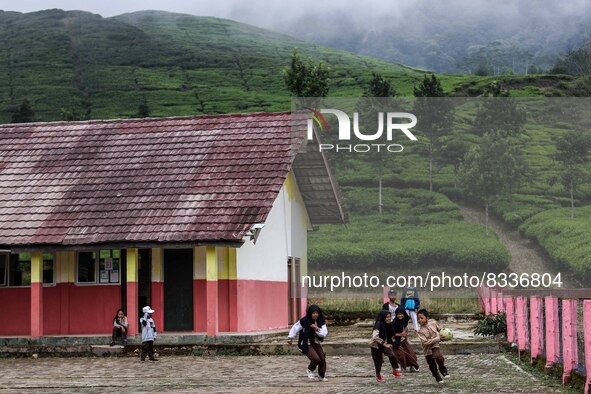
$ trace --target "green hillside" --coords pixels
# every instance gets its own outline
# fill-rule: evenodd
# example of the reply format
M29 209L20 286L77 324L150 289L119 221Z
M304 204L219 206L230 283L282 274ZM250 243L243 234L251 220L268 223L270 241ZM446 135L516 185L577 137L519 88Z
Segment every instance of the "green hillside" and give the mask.
M288 65L293 50L297 48L303 56L327 63L331 71L330 94L334 96L359 95L374 70L392 81L400 95L411 95L413 86L422 78L423 71L312 44L280 34L229 20L153 11L144 11L107 18L85 12L54 9L24 14L0 11L0 123L8 122L15 107L27 96L31 102L38 121L61 120L63 109L92 118L126 118L136 115L140 103L147 103L152 116L188 115L192 114L289 110L290 102L282 80L282 69ZM515 84L520 92L528 94L552 94L570 84L570 77L564 76L526 80L522 77L506 77L508 83ZM444 89L464 96L478 94L492 79L470 76L450 75L442 77Z
M144 11L107 18L85 12L54 10L26 14L0 11L0 124L9 122L16 106L27 96L39 121L61 120L66 112L82 119L127 118L136 116L140 105L147 104L151 116L162 116L241 112L290 110L291 102L283 82L282 71L289 63L293 50L297 48L303 57L325 62L330 68L330 96L360 96L375 70L390 81L400 95L411 96L414 87L423 77L423 71L312 44L266 30L228 20L152 11ZM337 267L348 258L362 267L405 261L409 264L440 264L461 269L479 264L479 268L502 269L507 266L508 254L496 238L486 239L473 226L462 221L456 204L447 198L464 198L454 187L455 181L452 166L436 163L433 181L436 192L431 196L420 190L428 187L428 176L424 145L418 144L385 163L385 215L377 217L377 178L369 156L334 157L338 180L345 189L345 202L350 210L351 223L345 233L342 227L324 226L310 237L310 264ZM509 201L500 201L492 208L515 226L541 212L567 204L566 192L557 185L550 187L547 181L556 174L551 156L554 151L551 136L565 131L534 120L515 142L523 146L527 161L534 172L531 182L523 185ZM454 96L477 96L494 80L499 81L515 96L568 96L576 82L573 77L556 75L479 77L468 75L438 75L445 91ZM473 145L479 140L461 111L455 132ZM580 187L576 204L582 205L591 200L591 186ZM590 270L571 259L560 257L559 262L587 275ZM530 234L551 245L532 229Z
M55 9L24 14L0 11L0 122L8 122L14 108L26 96L31 101L38 121L59 120L63 109L89 114L91 118L124 118L136 115L138 106L145 100L153 116L183 115L209 113L288 110L291 102L283 84L282 73L296 47L303 56L325 61L331 68L331 93L339 95L359 94L362 85L375 69L392 79L408 95L422 74L414 69L311 44L279 34L228 20L151 11L140 12L107 18L84 12L68 12Z

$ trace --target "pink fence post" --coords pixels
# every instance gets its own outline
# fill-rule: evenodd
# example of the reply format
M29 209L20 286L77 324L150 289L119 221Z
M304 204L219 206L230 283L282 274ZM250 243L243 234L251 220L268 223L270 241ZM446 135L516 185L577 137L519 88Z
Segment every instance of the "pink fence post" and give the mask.
M477 290L479 301L479 305L480 313L485 314L484 297L484 287L478 287Z
M497 300L497 309L498 313L505 313L504 297L502 291L498 293Z
M584 300L583 306L584 312L583 320L584 330L585 354L586 378L585 390L585 394L590 394L591 390L591 300Z
M508 342L512 344L516 342L515 339L515 324L516 320L515 313L515 301L513 297L507 296L506 301L505 299L506 311L507 333L507 338Z
M516 327L517 335L518 348L519 352L528 350L528 333L529 329L528 324L528 317L526 305L527 301L526 297L522 296L518 296L516 309L517 309L516 315L517 321Z
M495 315L498 313L497 306L497 301L498 293L496 289L491 289L490 295L490 299L491 307L490 305L491 310L491 314Z
M484 301L485 315L488 316L491 312L491 308L490 295L491 289L487 287L485 287L483 296L484 295L483 299Z
M388 287L383 287L383 299L384 303L385 303L389 302L389 298L388 295L390 288Z
M531 316L530 320L531 324L531 362L534 363L538 357L543 354L544 335L543 326L542 303L541 297L533 296L530 299L530 310Z
M570 300L562 300L562 332L563 354L563 365L564 369L562 379L563 385L570 384L572 376L572 371L577 368L578 362L577 339L577 300L568 299Z
M548 296L545 299L546 342L545 346L546 348L546 371L549 372L553 365L558 361L558 357L560 353L559 324L558 305L558 297Z

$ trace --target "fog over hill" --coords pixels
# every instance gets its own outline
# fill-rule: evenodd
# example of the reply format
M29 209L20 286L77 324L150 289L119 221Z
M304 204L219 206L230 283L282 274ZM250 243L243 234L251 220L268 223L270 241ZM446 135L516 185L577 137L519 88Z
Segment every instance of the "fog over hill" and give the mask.
M227 17L284 32L299 38L358 53L382 58L392 62L407 64L440 72L461 72L491 74L508 73L523 74L551 68L558 56L581 46L589 36L591 4L588 0L563 1L547 0L502 1L484 0L449 0L438 2L423 0L402 0L388 5L384 2L371 0L360 7L359 2L339 0L337 8L324 3L317 5L305 1L301 6L287 6L265 1L255 1L244 4L236 4ZM259 13L265 3L266 13Z
M558 0L448 0L440 1L418 0L399 0L392 2L373 0L361 2L349 0L281 2L269 0L228 0L224 1L202 0L197 2L186 0L132 0L123 2L111 0L89 0L82 3L77 0L32 0L24 2L19 0L3 0L0 5L3 9L27 12L50 8L70 10L83 9L106 17L147 9L178 12L201 16L213 16L231 19L289 34L315 43L381 58L390 62L406 64L440 72L492 75L503 73L525 74L548 70L555 62L558 56L581 46L589 36L591 7L591 0L562 1Z

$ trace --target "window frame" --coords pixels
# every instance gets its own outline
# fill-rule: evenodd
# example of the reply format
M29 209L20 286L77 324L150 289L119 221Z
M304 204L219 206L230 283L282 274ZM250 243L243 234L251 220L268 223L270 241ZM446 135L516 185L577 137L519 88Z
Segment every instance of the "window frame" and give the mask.
M0 258L3 258L4 268L3 278L3 282L0 282L0 288L7 288L9 283L8 276L10 260L10 253L6 253L2 252L4 253L0 253Z
M18 263L19 253L1 253L0 255L4 256L5 260L4 284L0 283L0 288L27 288L31 286L31 284L23 285L10 285L10 277L12 260L12 256L15 255ZM42 273L42 283L44 287L51 287L56 285L56 257L55 253L46 252L41 255L47 254L52 255L52 281L47 283L43 282L44 277ZM41 263L44 264L46 260L44 258ZM22 252L25 253L33 253L31 252ZM31 260L29 259L30 264L31 264Z
M84 286L121 286L121 269L122 257L124 249L91 249L89 250L80 250L76 252L75 277L75 285ZM100 269L101 251L104 251L107 250L111 253L115 250L119 251L119 267L118 282L100 282ZM80 254L82 253L94 253L95 255L93 260L94 274L94 281L82 282L79 279L79 274Z

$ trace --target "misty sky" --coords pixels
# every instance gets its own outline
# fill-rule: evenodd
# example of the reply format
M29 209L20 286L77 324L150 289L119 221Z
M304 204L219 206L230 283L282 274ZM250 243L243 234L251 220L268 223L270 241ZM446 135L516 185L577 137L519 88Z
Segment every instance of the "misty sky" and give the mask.
M418 6L433 8L435 12L446 13L448 17L469 18L476 15L490 14L494 17L506 16L517 22L529 18L533 15L542 16L551 21L553 15L580 15L590 9L591 0L525 0L445 0L441 1L423 0L371 0L363 2L363 7L358 7L360 2L356 0L335 0L331 1L301 0L290 2L270 0L133 0L50 0L0 0L0 10L28 12L51 8L58 8L68 10L85 10L107 17L129 12L149 9L228 18L266 27L276 26L285 21L292 20L312 12L318 16L340 13L352 15L359 21L380 20L390 17L393 22L401 23L405 22L405 13Z

